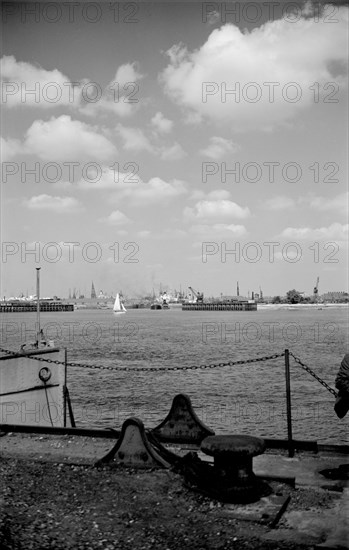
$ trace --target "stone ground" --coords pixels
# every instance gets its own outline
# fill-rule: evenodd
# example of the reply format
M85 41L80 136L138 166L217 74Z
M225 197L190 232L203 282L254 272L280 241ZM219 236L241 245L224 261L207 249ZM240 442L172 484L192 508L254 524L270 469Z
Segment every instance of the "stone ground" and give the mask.
M92 465L113 446L113 440L62 436L40 436L12 434L0 438L1 503L0 540L4 550L54 549L59 550L149 550L175 550L282 549L349 548L347 531L343 528L347 512L343 505L348 489L334 485L323 489L317 486L292 487L280 482L272 482L276 502L267 497L258 503L245 506L221 503L210 499L186 487L181 476L170 470L132 470L109 465L97 469ZM291 497L286 510L274 529L270 525L287 496Z

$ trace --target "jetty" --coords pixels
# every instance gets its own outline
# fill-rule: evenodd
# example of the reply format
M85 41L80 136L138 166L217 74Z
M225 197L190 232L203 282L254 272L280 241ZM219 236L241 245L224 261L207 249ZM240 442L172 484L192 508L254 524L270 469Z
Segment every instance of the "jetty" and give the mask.
M37 301L29 301L4 301L0 303L0 313L14 313L33 312L37 312ZM74 304L61 301L41 300L39 305L40 307L40 312L65 312L74 311Z
M244 301L240 300L238 301L233 301L211 302L205 302L183 303L182 308L183 311L257 311L257 302L253 301Z

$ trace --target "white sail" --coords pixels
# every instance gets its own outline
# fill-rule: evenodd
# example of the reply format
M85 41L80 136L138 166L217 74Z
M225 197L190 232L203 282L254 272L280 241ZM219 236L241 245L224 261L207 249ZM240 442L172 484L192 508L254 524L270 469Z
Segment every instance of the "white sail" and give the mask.
M117 293L114 304L113 309L114 313L124 313L127 311L120 299L119 293Z

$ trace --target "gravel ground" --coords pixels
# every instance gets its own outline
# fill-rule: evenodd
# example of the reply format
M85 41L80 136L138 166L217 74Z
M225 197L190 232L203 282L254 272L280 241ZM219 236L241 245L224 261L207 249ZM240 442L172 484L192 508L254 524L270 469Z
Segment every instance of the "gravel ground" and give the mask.
M168 470L144 471L117 468L109 466L96 468L90 466L38 461L31 458L0 458L0 469L2 480L0 536L4 550L54 549L59 550L129 550L183 550L266 549L302 549L315 547L288 541L274 542L262 540L271 528L256 521L245 521L229 518L226 505L211 500L186 488L180 475ZM307 489L291 490L291 499L288 510L306 510L313 506L330 507L335 494Z

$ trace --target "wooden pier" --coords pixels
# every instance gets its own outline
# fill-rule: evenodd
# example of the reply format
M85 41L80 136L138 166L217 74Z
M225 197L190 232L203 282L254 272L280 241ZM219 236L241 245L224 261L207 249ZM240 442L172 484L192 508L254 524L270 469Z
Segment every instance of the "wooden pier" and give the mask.
M14 313L33 312L37 312L37 307L36 302L0 302L0 313ZM53 301L40 301L40 312L63 312L74 311L74 304L70 303L61 302Z
M211 303L207 302L197 303L182 303L182 311L253 311L257 310L257 302L247 301L236 301L232 302L221 302Z

